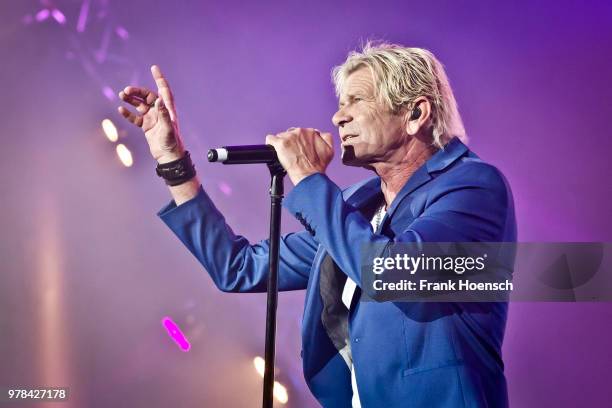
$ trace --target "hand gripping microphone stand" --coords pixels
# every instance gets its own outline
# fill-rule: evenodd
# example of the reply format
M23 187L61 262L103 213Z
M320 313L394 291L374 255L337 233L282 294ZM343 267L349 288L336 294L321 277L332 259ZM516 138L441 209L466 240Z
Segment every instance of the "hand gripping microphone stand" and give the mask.
M269 270L267 290L267 303L265 345L265 363L262 408L273 408L273 398L275 354L276 320L278 297L278 275L281 223L282 200L284 196L284 177L286 173L278 161L274 152L274 160L268 160L259 159L236 161L232 162L228 160L223 162L225 164L266 163L271 175L270 192L271 202L269 243ZM208 154L208 161L218 161L216 153L212 149ZM273 150L271 146L266 147Z

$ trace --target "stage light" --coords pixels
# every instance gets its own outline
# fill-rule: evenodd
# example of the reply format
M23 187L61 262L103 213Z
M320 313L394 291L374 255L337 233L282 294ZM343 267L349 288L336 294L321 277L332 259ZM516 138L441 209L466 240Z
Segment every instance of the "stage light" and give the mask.
M115 32L122 40L126 40L129 39L129 34L127 30L125 28L121 26L117 26L115 30Z
M109 141L114 142L118 141L118 132L116 127L113 122L109 119L104 119L101 123L101 125L105 134Z
M90 0L84 0L81 6L78 19L76 28L77 32L84 32L86 27L89 12Z
M274 383L273 394L276 399L282 404L286 404L288 401L288 396L287 389L280 383L276 381Z
M282 384L277 381L274 382L273 392L274 398L282 404L286 404L288 401L288 393L286 388ZM256 370L259 375L263 378L265 369L265 361L262 357L258 356L253 359L253 363Z
M222 193L223 193L227 196L230 196L232 193L232 189L230 185L223 181L222 181L218 183L218 186Z
M175 342L181 350L186 352L190 350L190 343L182 332L177 324L169 317L164 317L162 320L162 324L166 329L169 335Z
M64 25L66 22L66 18L64 14L59 10L58 9L54 9L51 14L52 14L53 17L59 24Z
M102 91L103 95L110 101L114 101L116 97L114 92L113 89L108 86L103 86Z
M118 144L116 147L116 151L119 158L123 165L127 167L131 167L133 164L133 158L131 153L127 147L123 144Z
M258 374L263 378L264 376L265 364L265 360L261 357L258 356L253 359L253 363Z
M37 22L41 22L46 20L50 15L50 10L48 9L42 9L36 14L35 18Z

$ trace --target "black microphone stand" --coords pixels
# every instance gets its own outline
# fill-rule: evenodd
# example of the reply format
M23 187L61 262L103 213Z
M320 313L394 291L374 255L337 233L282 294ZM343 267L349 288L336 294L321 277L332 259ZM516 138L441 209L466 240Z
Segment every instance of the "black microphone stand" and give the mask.
M284 195L284 177L286 173L282 166L277 162L267 164L271 177L270 191L271 203L269 245L269 272L267 290L267 305L266 322L265 345L265 364L263 390L263 397L262 408L273 408L273 398L275 355L276 318L278 299L278 275L279 255L281 231L281 216L282 202Z

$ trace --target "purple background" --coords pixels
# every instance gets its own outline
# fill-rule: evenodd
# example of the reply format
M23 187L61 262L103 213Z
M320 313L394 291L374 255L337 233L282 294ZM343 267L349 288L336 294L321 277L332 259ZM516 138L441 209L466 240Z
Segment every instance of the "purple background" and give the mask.
M183 133L205 186L235 231L255 240L267 236L268 178L265 167L226 167L206 164L205 150L219 145L262 143L265 134L296 126L330 129L336 101L330 81L330 70L365 39L374 38L431 49L445 65L460 107L473 150L505 172L514 192L521 241L611 241L612 234L610 166L612 99L612 2L511 2L321 2L169 2L92 0L84 32L75 31L81 1L54 1L67 18L63 26L52 20L23 23L43 7L39 1L0 2L2 145L2 222L0 306L0 385L70 385L72 402L57 406L242 406L259 406L261 380L252 367L252 356L263 354L265 295L226 295L216 291L206 273L154 214L170 197L157 176L140 132L122 122L116 111L117 101L106 99L101 90L108 85L115 93L129 82L153 86L147 67L158 63L174 87ZM512 407L606 406L610 399L612 315L610 304L522 304L511 304L504 351ZM299 354L303 291L280 295L277 359L279 380L289 388L289 407L317 406L303 382ZM134 152L135 166L123 168L101 131L100 120L111 117L124 132L121 140ZM169 315L181 326L193 345L188 353L181 352L164 331L160 319ZM328 173L342 187L369 175L363 170L342 167L336 158ZM284 232L301 227L284 212ZM113 33L118 25L129 31L125 41ZM109 47L95 58L106 34Z

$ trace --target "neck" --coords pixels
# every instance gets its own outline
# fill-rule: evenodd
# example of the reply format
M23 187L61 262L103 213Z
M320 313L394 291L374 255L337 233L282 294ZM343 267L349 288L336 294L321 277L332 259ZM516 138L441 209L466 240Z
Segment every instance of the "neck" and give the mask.
M400 156L384 162L377 163L372 166L381 179L381 188L385 199L386 207L389 207L401 189L409 179L437 150L436 148L429 143L413 138L406 146Z

